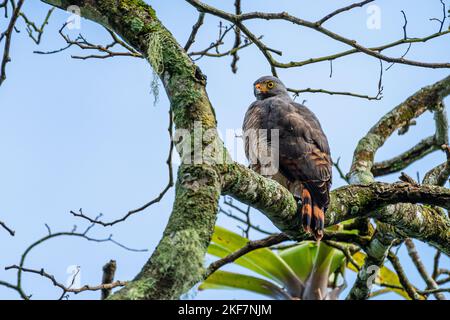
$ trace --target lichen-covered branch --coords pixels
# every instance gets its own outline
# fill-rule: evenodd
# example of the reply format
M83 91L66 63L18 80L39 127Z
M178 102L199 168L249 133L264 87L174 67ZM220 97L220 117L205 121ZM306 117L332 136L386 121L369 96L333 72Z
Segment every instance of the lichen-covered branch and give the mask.
M431 136L424 139L414 146L408 150L401 154L388 160L383 161L375 163L372 168L372 173L374 177L382 176L402 170L418 160L438 149L436 141L435 136Z
M446 162L443 163L430 170L425 176L422 183L427 184L438 185L442 186L449 180L450 172L450 147L447 145L443 145L442 147L446 153L447 158Z
M448 254L450 253L450 220L443 214L429 206L434 205L446 208L450 207L450 189L428 185L419 186L406 183L400 183L390 184L378 182L374 182L366 185L355 185L345 186L332 191L330 205L326 215L326 225L333 225L357 217L372 217L389 224L396 226L403 235L425 241L439 248ZM266 179L241 165L234 164L228 166L223 178L223 193L231 196L262 211L279 229L295 239L303 237L300 218L296 213L296 202L291 194L274 181ZM404 206L411 206L415 209L404 212L400 210L379 210L386 206L397 203L411 203ZM422 203L426 205L412 205L416 203Z
M430 110L434 112L435 127L436 127L434 135L424 139L415 146L401 154L391 159L374 164L372 168L372 173L375 177L397 172L407 167L411 164L421 159L430 153L441 148L444 145L448 145L448 126L447 115L444 103L441 99L436 106L430 106ZM399 129L399 134L402 134L408 130L409 124Z
M357 181L361 183L373 181L373 171L375 153L395 131L409 124L413 120L428 110L434 110L441 107L442 100L450 94L450 75L445 78L430 86L421 89L380 119L359 142L355 150L352 166L349 175L350 181Z
M176 299L203 277L203 259L212 234L217 212L220 192L220 177L213 166L203 165L182 165L179 170L176 186L176 196L172 214L162 239L148 262L134 280L122 290L110 297L114 299ZM176 129L192 129L195 122L199 122L204 130L216 127L216 120L205 90L205 79L200 71L173 37L157 18L155 12L151 6L140 0L79 0L75 1L61 0L45 0L45 2L65 10L70 5L78 5L84 17L99 23L116 33L136 50L146 56L156 74L160 77L171 103Z
M387 256L395 238L388 232L386 232L388 228L384 228L379 226L368 245L364 249L367 254L367 256L362 267L358 272L356 281L347 297L348 300L363 299L367 299L369 296L371 288L373 284L370 279L374 274L378 273L379 268L383 265L384 261Z

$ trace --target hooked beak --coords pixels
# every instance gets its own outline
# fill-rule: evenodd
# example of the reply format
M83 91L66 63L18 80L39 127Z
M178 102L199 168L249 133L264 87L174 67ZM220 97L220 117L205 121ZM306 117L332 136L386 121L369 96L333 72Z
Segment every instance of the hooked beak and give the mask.
M256 92L259 92L264 93L268 91L266 87L266 86L261 85L261 83L259 83L255 84L255 88L254 86Z

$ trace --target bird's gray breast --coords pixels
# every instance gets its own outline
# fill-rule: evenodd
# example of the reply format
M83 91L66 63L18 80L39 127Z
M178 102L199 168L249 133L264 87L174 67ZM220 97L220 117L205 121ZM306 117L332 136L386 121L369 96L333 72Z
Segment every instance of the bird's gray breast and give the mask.
M251 167L256 168L259 173L265 176L273 176L279 173L279 147L280 139L279 120L284 110L288 105L284 100L274 97L254 102L248 110L244 124L244 138L247 158L249 159Z

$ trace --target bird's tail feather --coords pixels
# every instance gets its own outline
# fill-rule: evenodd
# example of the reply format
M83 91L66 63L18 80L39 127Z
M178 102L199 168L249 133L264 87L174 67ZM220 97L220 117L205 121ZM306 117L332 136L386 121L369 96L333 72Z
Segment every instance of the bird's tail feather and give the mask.
M311 196L309 192L305 187L302 191L302 223L304 228L306 232L310 233L311 231L311 223L313 212L312 200Z
M302 224L306 232L313 234L316 240L320 240L323 236L324 220L324 210L314 203L310 193L307 188L303 188L301 197L302 201Z
M314 236L316 240L321 240L323 236L324 222L324 216L325 218L324 211L319 206L315 205L313 207L313 212L312 227Z

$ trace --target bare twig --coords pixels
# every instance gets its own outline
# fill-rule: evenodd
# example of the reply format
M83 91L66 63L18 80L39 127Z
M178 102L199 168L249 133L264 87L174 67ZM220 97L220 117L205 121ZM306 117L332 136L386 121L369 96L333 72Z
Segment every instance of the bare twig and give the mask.
M8 6L9 0L3 0L0 4L0 9L3 8L4 10L4 17L7 18L8 18Z
M297 96L302 93L321 93L331 95L336 95L347 96L365 99L370 100L380 100L381 98L381 92L377 93L377 95L373 96L349 92L339 91L331 91L323 89L314 89L310 88L302 89L298 89L288 88L288 91L294 93L294 96Z
M435 18L431 18L430 21L436 21L440 23L439 33L440 32L443 30L445 21L447 16L446 11L446 6L443 0L440 0L440 2L442 5L442 9L443 17L441 19Z
M10 228L2 221L0 221L0 227L1 227L7 231L11 236L14 236L15 235L15 231Z
M244 231L244 235L248 238L248 233L250 229L252 229L266 235L271 235L274 233L263 229L260 227L251 223L250 218L250 205L245 210L234 204L232 198L225 197L224 204L229 207L233 210L243 215L246 218L242 218L236 215L230 210L226 210L219 206L219 212L222 213L228 217L233 219L245 225L246 227L241 229Z
M238 50L241 44L241 32L239 28L235 28L235 41L233 47L234 51L235 50L232 54L233 58L231 65L232 72L235 73L237 72L237 63L239 59ZM242 14L241 4L241 0L235 0L235 14L238 15Z
M49 240L66 236L80 238L93 242L101 243L106 242L111 242L127 250L137 252L146 252L148 249L132 249L114 240L111 235L106 238L94 238L89 235L89 233L96 224L91 224L81 232L76 231L77 227L75 225L71 231L52 233L49 227L47 225L46 227L48 231L48 235L34 242L26 248L21 257L19 265L16 265L6 268L6 270L15 269L17 270L16 284L8 286L17 291L23 299L27 300L31 297L23 291L22 280L23 272L31 272L39 274L53 281L54 285L63 289L63 293L61 294L60 299L64 298L65 294L69 292L78 293L84 291L100 290L104 288L109 288L108 285L102 286L86 286L77 289L67 288L64 286L55 284L56 280L42 269L38 270L26 269L24 266L28 255L33 249ZM115 287L125 284L122 282L117 282L111 287ZM5 282L0 282L0 286L2 284L6 286Z
M443 279L439 280L438 280L435 282L439 285L442 285L450 282L450 276Z
M420 300L421 298L416 289L410 282L407 277L402 266L401 265L399 259L394 253L390 251L388 255L388 258L397 274L400 282L410 298L413 300Z
M353 257L354 254L360 250L362 250L358 247L353 245L343 244L341 244L341 243L329 240L325 240L324 242L331 247L332 247L342 252L345 256L348 262L352 264L359 272L360 268L360 267L356 260Z
M345 37L326 28L317 23L308 21L291 15L286 12L277 13L253 12L239 15L231 14L208 5L198 0L185 0L202 12L206 12L236 24L247 37L254 40L254 36L243 24L244 21L253 20L283 20L301 26L312 29L336 41L353 47L354 53L359 52L386 62L403 64L427 68L450 68L450 63L430 63L405 59L406 58L396 58L382 54L380 50L376 50L363 46L356 41ZM259 41L254 41L268 61L271 66L272 72L276 76L276 68L299 66L297 63L282 64L273 59L268 47ZM409 40L402 39L397 45L408 42ZM418 42L424 41L425 38L414 40ZM321 60L330 60L330 58L324 59Z
M425 266L423 264L414 244L412 240L408 238L409 239L405 239L405 244L407 248L408 253L410 257L423 279L427 285L427 289L430 290L435 290L439 289L439 288L434 279L430 276L426 270ZM441 300L445 300L445 296L441 293L435 291L434 295L436 299Z
M203 24L205 15L204 13L200 12L198 18L198 19L194 25L193 25L191 34L190 35L187 42L184 47L184 50L187 52L195 41L196 36L200 28Z
M441 256L441 251L437 249L433 260L433 270L432 277L435 281L439 275L439 264Z
M39 54L45 54L45 55L58 53L66 50L74 46L75 46L83 50L94 50L99 52L102 54L92 54L84 56L72 55L73 59L87 60L88 59L104 59L121 56L139 58L143 58L143 55L130 46L119 38L115 33L107 29L106 30L112 38L112 42L106 45L100 45L94 44L90 42L84 37L80 34L75 40L69 39L71 38L63 33L64 28L69 24L65 22L58 32L68 45L57 50L49 51L34 51L34 53ZM118 46L126 50L127 51L112 51L111 49Z
M110 283L97 285L93 286L89 285L85 285L79 288L75 288L67 287L61 283L57 281L54 276L46 272L43 268L39 270L21 267L17 265L12 265L5 268L5 270L13 270L11 269L19 270L22 272L37 274L41 276L50 280L53 285L63 290L61 297L62 299L66 293L72 293L76 294L87 291L111 290L111 289L124 286L128 283L124 281L117 281Z
M426 295L439 293L450 292L450 288L441 288L437 289L432 289L428 290L418 291L421 295L422 294Z
M341 168L339 164L341 158L340 157L334 162L333 160L333 165L337 170L341 178L342 179L348 184L349 184L349 180L344 173Z
M33 21L29 20L27 16L22 12L20 14L24 21L27 26L27 30L28 34L33 41L37 44L39 45L41 41L42 36L44 32L45 26L48 25L49 20L55 8L51 8L48 12L43 22L39 28ZM38 35L34 35L35 32Z
M193 60L196 61L202 58L202 57L206 57L219 58L231 55L233 55L239 51L239 50L243 49L252 45L253 43L245 39L244 43L237 47L233 47L232 49L222 52L210 53L209 51L216 47L217 50L216 44L210 46L202 51L190 52L189 55L193 57L198 56ZM262 39L261 35L258 39Z
M290 240L290 239L285 233L276 234L272 235L260 240L253 241L249 241L245 246L223 258L214 262L210 264L206 271L205 275L205 279L207 278L214 272L225 265L233 262L239 258L250 252L260 248L269 247L273 245L278 244L282 242Z
M5 38L5 43L4 47L3 56L0 69L0 87L6 79L6 66L11 60L10 55L10 51L12 36L17 20L20 15L21 9L24 3L24 0L19 0L16 7L15 7L11 18L8 26L5 32L0 35L0 42Z
M336 10L327 15L316 22L317 25L321 25L330 19L339 14L343 12L348 11L352 9L357 7L361 7L369 3L375 1L373 0L367 0L360 2L351 4L347 6Z

